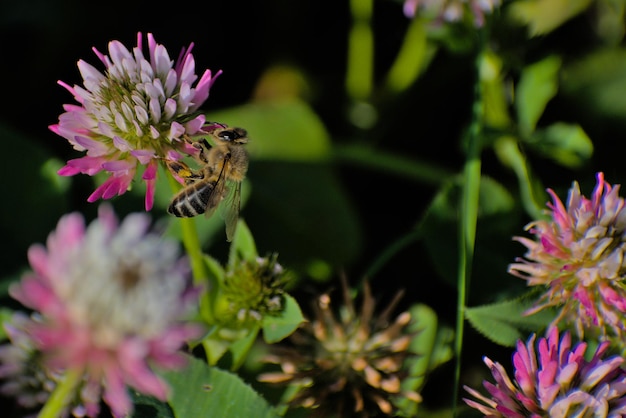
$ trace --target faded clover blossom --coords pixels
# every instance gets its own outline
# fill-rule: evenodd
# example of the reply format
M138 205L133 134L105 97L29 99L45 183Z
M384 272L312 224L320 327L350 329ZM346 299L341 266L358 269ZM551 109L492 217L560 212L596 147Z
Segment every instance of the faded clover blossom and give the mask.
M88 198L89 202L110 198L125 193L129 188L139 165L146 166L141 177L146 185L145 206L148 211L153 205L158 159L181 159L183 153L193 153L181 138L201 133L206 117L196 112L208 97L211 86L221 70L215 76L207 69L196 85L195 62L192 54L193 42L187 49L183 48L176 62L172 61L164 46L156 43L152 34L147 34L148 50L144 56L142 33L137 34L137 46L130 51L120 41L111 41L108 46L109 56L92 49L105 67L104 73L82 60L77 61L83 81L83 86L72 86L59 81L74 97L78 104L66 104L57 124L49 126L52 131L68 140L77 151L86 151L86 156L70 160L59 171L60 175L71 176L81 173L92 176L102 171L108 172L109 176Z
M396 402L402 399L417 403L421 402L421 394L402 388L402 381L408 374L404 368L404 361L413 354L408 350L414 333L407 331L407 326L412 320L409 312L402 313L393 321L389 318L401 295L397 294L395 298L383 312L376 312L374 299L367 282L365 283L361 311L357 314L344 278L343 283L344 304L338 318L333 311L329 294L323 294L316 300L314 317L289 337L291 345L271 345L271 353L265 359L266 363L279 364L281 371L264 373L259 376L258 381L300 387L288 404L293 408L301 407L311 409L311 417L358 417L393 416L398 410Z
M464 16L468 14L472 16L474 26L481 27L485 24L485 14L491 13L494 9L500 5L501 0L405 0L403 8L405 16L413 18L418 15L433 19L437 22L458 22L463 20Z
M165 400L169 391L166 383L151 370L151 366L174 368L184 366L184 356L179 350L187 341L198 336L202 329L185 319L197 298L197 289L190 286L188 260L179 256L178 243L149 231L150 218L142 213L130 214L120 224L110 206L104 205L100 207L98 218L87 226L79 213L68 214L61 218L55 231L49 235L46 246L33 244L27 253L33 271L25 275L20 282L10 289L11 296L36 312L37 318L22 327L29 335L35 349L40 351L44 366L58 375L70 370L82 375L77 402L87 416L97 416L101 398L107 403L115 417L125 417L133 408L125 386L130 386L142 393Z
M612 334L622 339L626 328L626 289L624 285L626 262L624 255L626 248L626 212L623 198L619 197L619 185L612 186L605 181L603 173L598 173L596 186L590 200L581 194L578 183L574 182L569 192L567 204L563 204L554 191L548 190L553 202L548 204L550 219L532 222L526 228L537 238L516 237L515 239L527 247L527 253L509 266L509 272L527 281L529 286L543 286L546 290L528 314L551 307L561 310L552 324L563 323L574 326L580 338L587 332L606 336Z
M564 332L559 341L559 333L557 327L550 327L546 337L539 338L535 349L536 335L532 335L526 344L518 340L516 351L513 355L514 377L512 381L503 366L485 357L484 361L496 382L483 381L483 384L489 395L485 396L470 387L464 387L476 400L464 399L467 405L480 411L487 417L522 418L530 417L534 418L547 417L556 418L577 417L586 418L599 417L618 418L626 415L626 372L621 366L625 359L619 356L605 357L610 342L601 343L590 360L585 360L586 342L580 342L571 348L571 334Z

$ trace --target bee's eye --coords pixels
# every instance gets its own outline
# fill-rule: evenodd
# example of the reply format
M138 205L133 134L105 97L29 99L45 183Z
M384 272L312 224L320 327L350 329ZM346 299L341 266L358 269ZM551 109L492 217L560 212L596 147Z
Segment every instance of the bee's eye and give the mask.
M228 131L223 131L218 134L219 137L223 140L227 141L231 141L240 138L239 134L233 130L226 130Z
M234 128L232 129L224 130L218 133L217 135L221 140L230 142L240 140L242 141L237 141L243 143L248 142L246 141L247 135L247 131L242 128Z
M244 130L240 128L235 128L233 129L225 130L219 133L218 136L223 140L228 141L232 141L247 137L247 132Z

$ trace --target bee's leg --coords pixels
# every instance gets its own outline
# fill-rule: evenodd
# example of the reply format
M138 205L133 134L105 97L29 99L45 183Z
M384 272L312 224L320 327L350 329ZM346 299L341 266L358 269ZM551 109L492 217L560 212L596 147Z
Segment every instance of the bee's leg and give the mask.
M181 161L166 160L166 164L170 172L183 179L187 185L200 179L204 178L204 174L200 171L194 170Z
M194 154L193 156L196 160L203 164L208 163L208 150L212 148L212 147L205 138L203 138L196 141L188 141L189 144L198 151L198 155Z
M203 131L210 134L219 129L223 129L227 128L227 125L222 123L209 121L206 121L202 128Z
M199 152L198 159L203 163L208 163L209 159L208 154L208 150L212 148L212 147L206 139L207 138L203 138L198 141L193 143L194 147L199 150Z

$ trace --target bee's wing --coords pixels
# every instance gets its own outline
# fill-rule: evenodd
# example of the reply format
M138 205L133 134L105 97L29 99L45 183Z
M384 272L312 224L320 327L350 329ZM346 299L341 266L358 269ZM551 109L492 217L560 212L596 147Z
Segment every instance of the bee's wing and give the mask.
M205 217L207 218L213 215L215 211L222 201L227 193L226 182L223 172L212 181L213 188L208 198L207 208L205 212Z
M225 222L227 241L231 242L234 236L239 216L241 195L241 182L229 181L228 189L220 210L223 218Z

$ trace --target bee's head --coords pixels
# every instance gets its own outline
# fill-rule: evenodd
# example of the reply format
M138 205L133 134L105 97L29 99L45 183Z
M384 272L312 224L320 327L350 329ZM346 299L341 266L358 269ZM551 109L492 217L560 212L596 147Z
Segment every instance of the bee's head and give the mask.
M230 142L240 144L244 144L248 142L247 131L242 128L234 127L236 128L230 128L222 130L216 136L221 140L226 142Z

